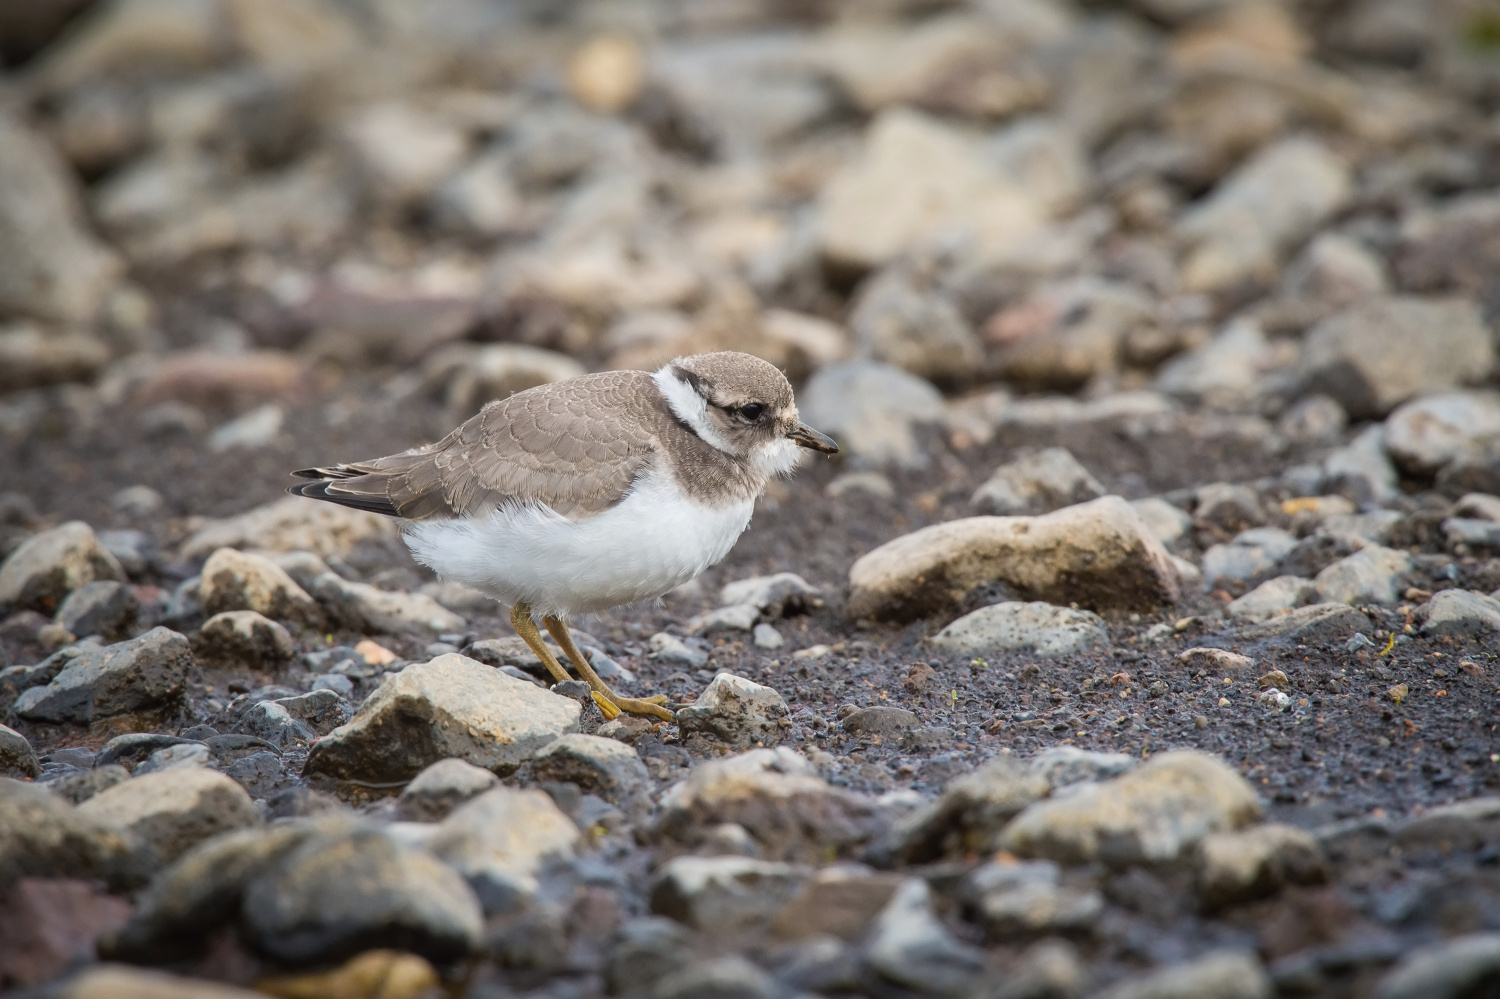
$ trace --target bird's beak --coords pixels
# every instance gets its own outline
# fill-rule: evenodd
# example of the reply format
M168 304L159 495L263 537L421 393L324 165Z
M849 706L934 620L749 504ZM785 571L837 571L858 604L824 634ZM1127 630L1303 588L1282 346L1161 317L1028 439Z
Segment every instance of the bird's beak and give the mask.
M833 439L824 434L805 425L799 423L797 427L786 435L790 439L800 446L818 451L827 454L834 454L839 453L839 446Z

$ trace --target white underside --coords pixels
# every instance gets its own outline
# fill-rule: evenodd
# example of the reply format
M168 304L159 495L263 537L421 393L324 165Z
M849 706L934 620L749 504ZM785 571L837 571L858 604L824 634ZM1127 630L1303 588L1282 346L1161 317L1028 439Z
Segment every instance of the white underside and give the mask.
M596 515L571 521L545 506L507 506L487 518L415 522L404 526L403 535L416 560L433 569L440 577L473 587L507 604L526 601L537 614L574 615L661 596L724 558L750 521L755 501L748 499L713 508L684 496L669 472L657 471L642 477L618 505Z

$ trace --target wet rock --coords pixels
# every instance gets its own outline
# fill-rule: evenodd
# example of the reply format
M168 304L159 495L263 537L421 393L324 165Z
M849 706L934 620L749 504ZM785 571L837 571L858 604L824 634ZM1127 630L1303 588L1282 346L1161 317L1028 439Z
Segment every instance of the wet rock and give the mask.
M376 829L356 829L344 835L316 837L292 849L267 872L245 888L242 912L245 929L255 949L283 965L298 966L331 963L372 948L393 947L415 953L438 964L457 960L477 950L483 927L479 903L459 874L423 851L404 848Z
M188 742L156 750L134 770L134 776L142 776L146 774L190 767L205 767L211 765L211 754L208 746L198 743Z
M1327 870L1322 850L1314 836L1302 829L1279 823L1269 823L1234 832L1210 833L1199 842L1197 857L1198 888L1203 904L1210 910L1273 894L1288 885L1319 883L1327 877Z
M95 318L121 269L119 259L86 229L78 193L71 183L73 174L50 147L7 109L0 118L0 243L0 312L85 324Z
M933 911L927 882L910 878L895 893L874 923L866 947L866 960L870 968L882 979L923 996L952 997L969 995L978 985L985 972L983 952L960 941L950 933Z
M738 756L701 764L662 798L651 836L678 849L696 849L708 841L714 830L731 823L747 831L762 855L771 859L817 862L860 845L878 829L882 811L872 799L827 784L804 757L785 748L752 750Z
M1238 630L1234 635L1238 640L1251 643L1271 641L1294 642L1300 644L1319 644L1345 640L1356 632L1369 627L1369 618L1343 602L1313 604Z
M780 735L779 721L789 715L789 709L779 693L774 689L728 673L719 673L693 704L677 712L677 721L684 738L696 733L712 742L731 748L744 749L758 744L778 742Z
M1459 999L1466 996L1480 995L1500 977L1500 934L1490 932L1469 934L1421 948L1408 955L1378 982L1372 995L1377 999Z
M1104 900L1097 891L1059 885L1060 869L1050 861L1029 862L987 863L966 876L961 890L966 902L982 924L991 940L1028 934L1074 932L1089 929L1103 912Z
M1025 597L1063 604L1074 602L1089 608L1143 608L1175 602L1179 595L1178 573L1165 551L1125 500L1106 497L1034 518L973 517L931 526L888 542L857 560L850 571L849 617L903 621L957 607L974 587L1001 581Z
M1384 426L1376 425L1363 430L1348 446L1337 449L1326 456L1322 465L1327 488L1346 495L1357 503L1364 504L1389 502L1398 495L1398 474L1384 448Z
M1317 325L1307 336L1302 363L1309 376L1309 388L1335 398L1354 417L1382 416L1409 399L1438 392L1484 378L1495 364L1495 351L1477 307L1468 300L1393 296L1362 301ZM1425 350L1414 354L1406 347L1419 339Z
M95 580L73 591L63 600L56 617L57 622L73 634L80 636L98 635L108 640L116 640L126 637L139 612L139 603L130 585L117 581Z
M332 690L320 689L296 696L260 701L247 708L236 726L237 731L257 737L278 748L309 743L350 721L354 711L347 701Z
M1050 447L1011 461L999 467L987 481L976 490L970 503L983 513L1002 515L1036 515L1099 498L1105 494L1105 488L1064 447Z
M124 581L125 574L117 559L106 551L90 526L80 521L71 521L28 537L0 565L0 606L31 609L52 613L69 593L94 580Z
M1272 982L1260 964L1252 955L1236 952L1218 952L1119 984L1099 994L1101 999L1270 999L1275 993Z
M283 570L267 557L225 547L215 551L205 563L198 595L206 613L213 615L228 611L251 610L271 619L291 620L317 627L323 620L322 611L315 600Z
M932 280L908 266L894 265L881 271L860 289L852 305L849 321L858 355L895 366L922 378L941 381L968 380L983 357L978 338L952 298L932 286Z
M427 632L436 635L463 631L467 623L464 618L448 610L431 597L421 593L389 592L367 584L348 581L331 572L317 579L314 590L317 599L327 607L331 615L355 630L394 634Z
M255 610L236 610L217 613L208 619L193 636L193 652L200 661L221 666L237 666L262 671L275 671L285 666L295 655L295 643L286 628Z
M1028 652L1041 657L1059 657L1110 645L1103 620L1096 614L1040 602L1021 603L1012 601L981 608L951 623L929 641L933 647L948 654L967 656L991 656L1014 652Z
M235 781L215 771L197 767L185 767L130 778L95 795L78 806L79 817L139 841L153 849L159 863L171 863L194 846L222 832L260 824L260 817L248 795Z
M878 266L938 234L962 234L974 242L977 252L997 252L1038 231L1046 218L1024 188L985 162L976 142L939 121L906 109L882 111L867 132L864 154L833 178L820 192L818 226L822 253L840 267L859 270Z
M697 857L683 856L670 861L662 867L653 880L650 890L650 906L652 913L669 917L695 929L716 934L730 934L765 927L791 899L808 876L807 870L791 864L740 857Z
M62 976L72 966L93 963L95 938L119 928L130 916L130 903L108 896L85 881L69 879L27 878L21 880L4 899L8 928L0 938L0 978L17 987L38 985Z
M1159 754L1137 769L1109 782L1081 787L1068 796L1040 801L1029 806L1006 827L1000 842L1017 856L1053 859L1067 864L1100 860L1112 864L1168 861L1190 849L1208 833L1234 830L1260 818L1261 807L1255 792L1238 773L1216 758L1189 749Z
M918 439L917 427L939 424L945 413L942 395L929 382L890 366L871 361L852 361L828 366L818 370L798 394L799 411L805 421L837 439L858 463L914 468L924 468L930 459Z
M1384 444L1388 453L1400 467L1414 474L1429 475L1456 460L1473 456L1481 452L1485 441L1500 437L1500 395L1484 392L1468 392L1426 396L1401 405L1386 418L1384 426Z
M725 606L748 604L757 608L768 618L777 618L811 610L822 605L821 591L795 573L784 572L766 576L753 577L726 584L720 592L720 603Z
M160 626L135 639L113 645L85 647L47 685L28 688L16 701L15 710L21 717L39 721L88 723L125 714L171 710L182 701L185 681L194 663L186 637Z
M437 827L425 844L427 850L465 878L487 914L509 911L538 891L538 876L548 863L571 858L582 836L577 827L544 791L501 787L485 792L459 806Z
M533 774L537 780L569 782L576 784L586 792L598 794L607 801L618 802L650 787L649 775L635 750L615 739L575 733L562 736L542 749L533 759Z
M24 780L39 776L42 772L42 768L28 740L17 731L0 724L0 777Z
M1258 152L1218 186L1206 200L1185 214L1178 226L1178 233L1194 247L1183 264L1182 282L1191 291L1220 291L1248 282L1268 284L1275 280L1283 254L1312 232L1349 197L1352 185L1348 167L1324 146L1311 138L1291 137L1272 144Z
M1416 617L1423 622L1422 630L1424 634L1457 638L1473 638L1500 631L1500 599L1468 590L1450 589L1438 592L1417 610Z
M1278 576L1261 584L1226 606L1225 613L1236 621L1248 623L1259 623L1285 612L1317 601L1318 595L1316 585L1310 580L1295 576Z
M499 779L491 772L456 758L451 758L438 761L421 771L403 790L398 800L398 812L406 819L412 821L435 822L443 819L461 804L499 786Z
M1322 570L1314 579L1319 598L1324 602L1390 605L1396 604L1405 588L1405 579L1412 570L1412 558L1407 553L1372 545Z
M323 557L348 558L356 547L372 544L386 546L399 544L398 532L389 518L328 503L311 501L301 497L289 496L237 516L207 523L201 527L183 543L179 552L185 559L204 558L221 548L255 548L275 552L309 551Z
M319 741L309 755L304 772L339 778L379 782L409 779L437 760L453 756L498 773L508 773L551 741L578 728L580 708L577 702L554 694L461 655L447 653L426 663L413 664L387 679L360 707L352 720Z
M1297 546L1297 538L1288 532L1276 528L1262 527L1243 531L1227 544L1214 545L1202 554L1203 577L1211 583L1222 578L1239 581L1249 580L1272 571L1282 559Z
M915 713L905 709L888 706L875 706L857 710L844 717L841 723L843 730L853 735L878 736L884 739L895 737L917 725L918 717Z

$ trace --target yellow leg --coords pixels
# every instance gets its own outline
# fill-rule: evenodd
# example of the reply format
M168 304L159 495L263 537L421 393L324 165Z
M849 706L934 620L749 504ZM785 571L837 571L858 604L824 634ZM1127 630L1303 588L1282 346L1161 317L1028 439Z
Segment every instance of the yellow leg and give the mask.
M607 720L615 717L621 710L636 714L650 715L668 721L674 720L674 713L662 705L666 699L665 694L646 699L625 698L614 693L594 671L581 651L577 646L563 621L557 617L548 615L543 618L544 625L568 656L579 673L590 684L592 696Z
M541 660L556 682L566 682L572 679L546 646L532 618L530 607L522 602L512 606L511 621L514 629L528 646Z

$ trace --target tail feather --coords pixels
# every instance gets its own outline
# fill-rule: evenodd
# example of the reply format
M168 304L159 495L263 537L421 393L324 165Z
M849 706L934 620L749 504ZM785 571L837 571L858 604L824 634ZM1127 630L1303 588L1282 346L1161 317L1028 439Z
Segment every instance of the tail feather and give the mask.
M380 480L384 476L376 476L352 466L340 465L327 468L311 468L294 471L292 475L313 481L292 485L287 489L290 494L321 500L364 511L395 517L401 516L398 509L388 496Z

